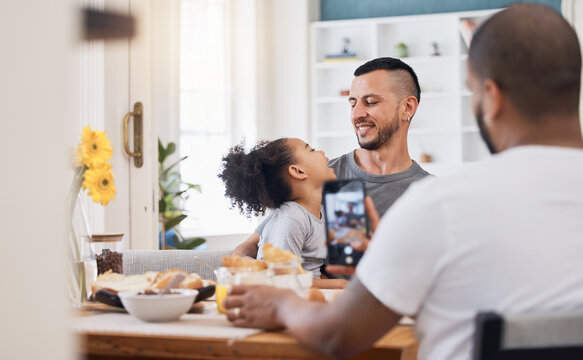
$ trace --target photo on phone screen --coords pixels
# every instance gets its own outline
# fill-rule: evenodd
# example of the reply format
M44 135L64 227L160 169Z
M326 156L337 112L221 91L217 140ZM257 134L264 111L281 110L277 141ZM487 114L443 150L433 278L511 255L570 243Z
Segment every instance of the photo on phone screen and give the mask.
M354 241L358 240L363 237L368 237L368 231L369 227L364 204L365 190L363 181L357 180L339 180L325 182L323 192L328 253L328 264L352 265L356 265L362 256L362 252L355 251L350 244Z

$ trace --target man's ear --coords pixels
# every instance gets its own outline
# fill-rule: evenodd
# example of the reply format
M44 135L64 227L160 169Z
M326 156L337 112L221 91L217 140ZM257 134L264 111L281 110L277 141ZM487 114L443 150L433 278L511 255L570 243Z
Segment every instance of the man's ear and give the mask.
M498 117L502 111L504 100L504 96L498 84L494 81L490 79L486 79L483 84L484 89L483 106L484 115L485 119L492 120L498 118Z
M406 122L410 122L412 118L415 114L417 110L418 106L418 102L415 96L409 96L405 98L401 104L402 110L403 118Z
M292 178L292 179L296 179L301 180L307 178L308 176L304 171L302 168L297 165L290 165L288 168L288 172Z

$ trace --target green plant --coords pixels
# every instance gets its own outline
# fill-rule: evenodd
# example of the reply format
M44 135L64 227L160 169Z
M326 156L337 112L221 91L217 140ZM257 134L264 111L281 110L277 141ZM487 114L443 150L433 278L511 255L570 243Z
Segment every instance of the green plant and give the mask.
M182 181L181 175L177 167L181 161L185 160L187 156L180 158L166 167L165 163L176 150L176 144L170 141L166 148L158 138L159 185L160 189L159 210L159 215L161 230L161 248L191 249L204 243L206 240L200 237L195 237L185 238L176 227L187 217L185 210L180 207L180 203L188 198L190 190L201 191L200 185L189 183ZM173 241L174 247L166 245L166 237L168 234Z
M399 57L408 57L408 50L407 46L404 42L400 42L395 45L395 50L396 54L395 55Z

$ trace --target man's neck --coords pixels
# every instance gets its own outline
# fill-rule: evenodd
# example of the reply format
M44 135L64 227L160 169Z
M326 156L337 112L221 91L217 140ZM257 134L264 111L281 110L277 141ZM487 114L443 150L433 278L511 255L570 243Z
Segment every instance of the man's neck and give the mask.
M413 162L407 150L407 145L388 144L387 145L375 150L369 150L360 148L355 151L355 159L358 166L366 172L375 175L385 175L398 173L406 171L412 166Z
M577 115L569 119L565 117L557 119L544 119L537 123L534 123L530 126L524 126L503 132L508 136L501 136L499 148L502 150L517 146L528 145L537 145L562 147L583 148L583 140L579 118Z

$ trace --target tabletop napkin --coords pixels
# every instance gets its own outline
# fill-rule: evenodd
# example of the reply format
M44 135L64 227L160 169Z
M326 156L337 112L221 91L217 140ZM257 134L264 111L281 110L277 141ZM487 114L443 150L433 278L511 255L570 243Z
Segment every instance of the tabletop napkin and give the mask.
M239 328L235 327L228 321L224 315L216 314L185 314L178 321L172 322L154 323L144 322L133 317L126 313L104 313L95 315L73 318L72 321L72 329L76 331L123 333L129 333L151 335L188 336L195 337L240 339L263 331L258 329Z

